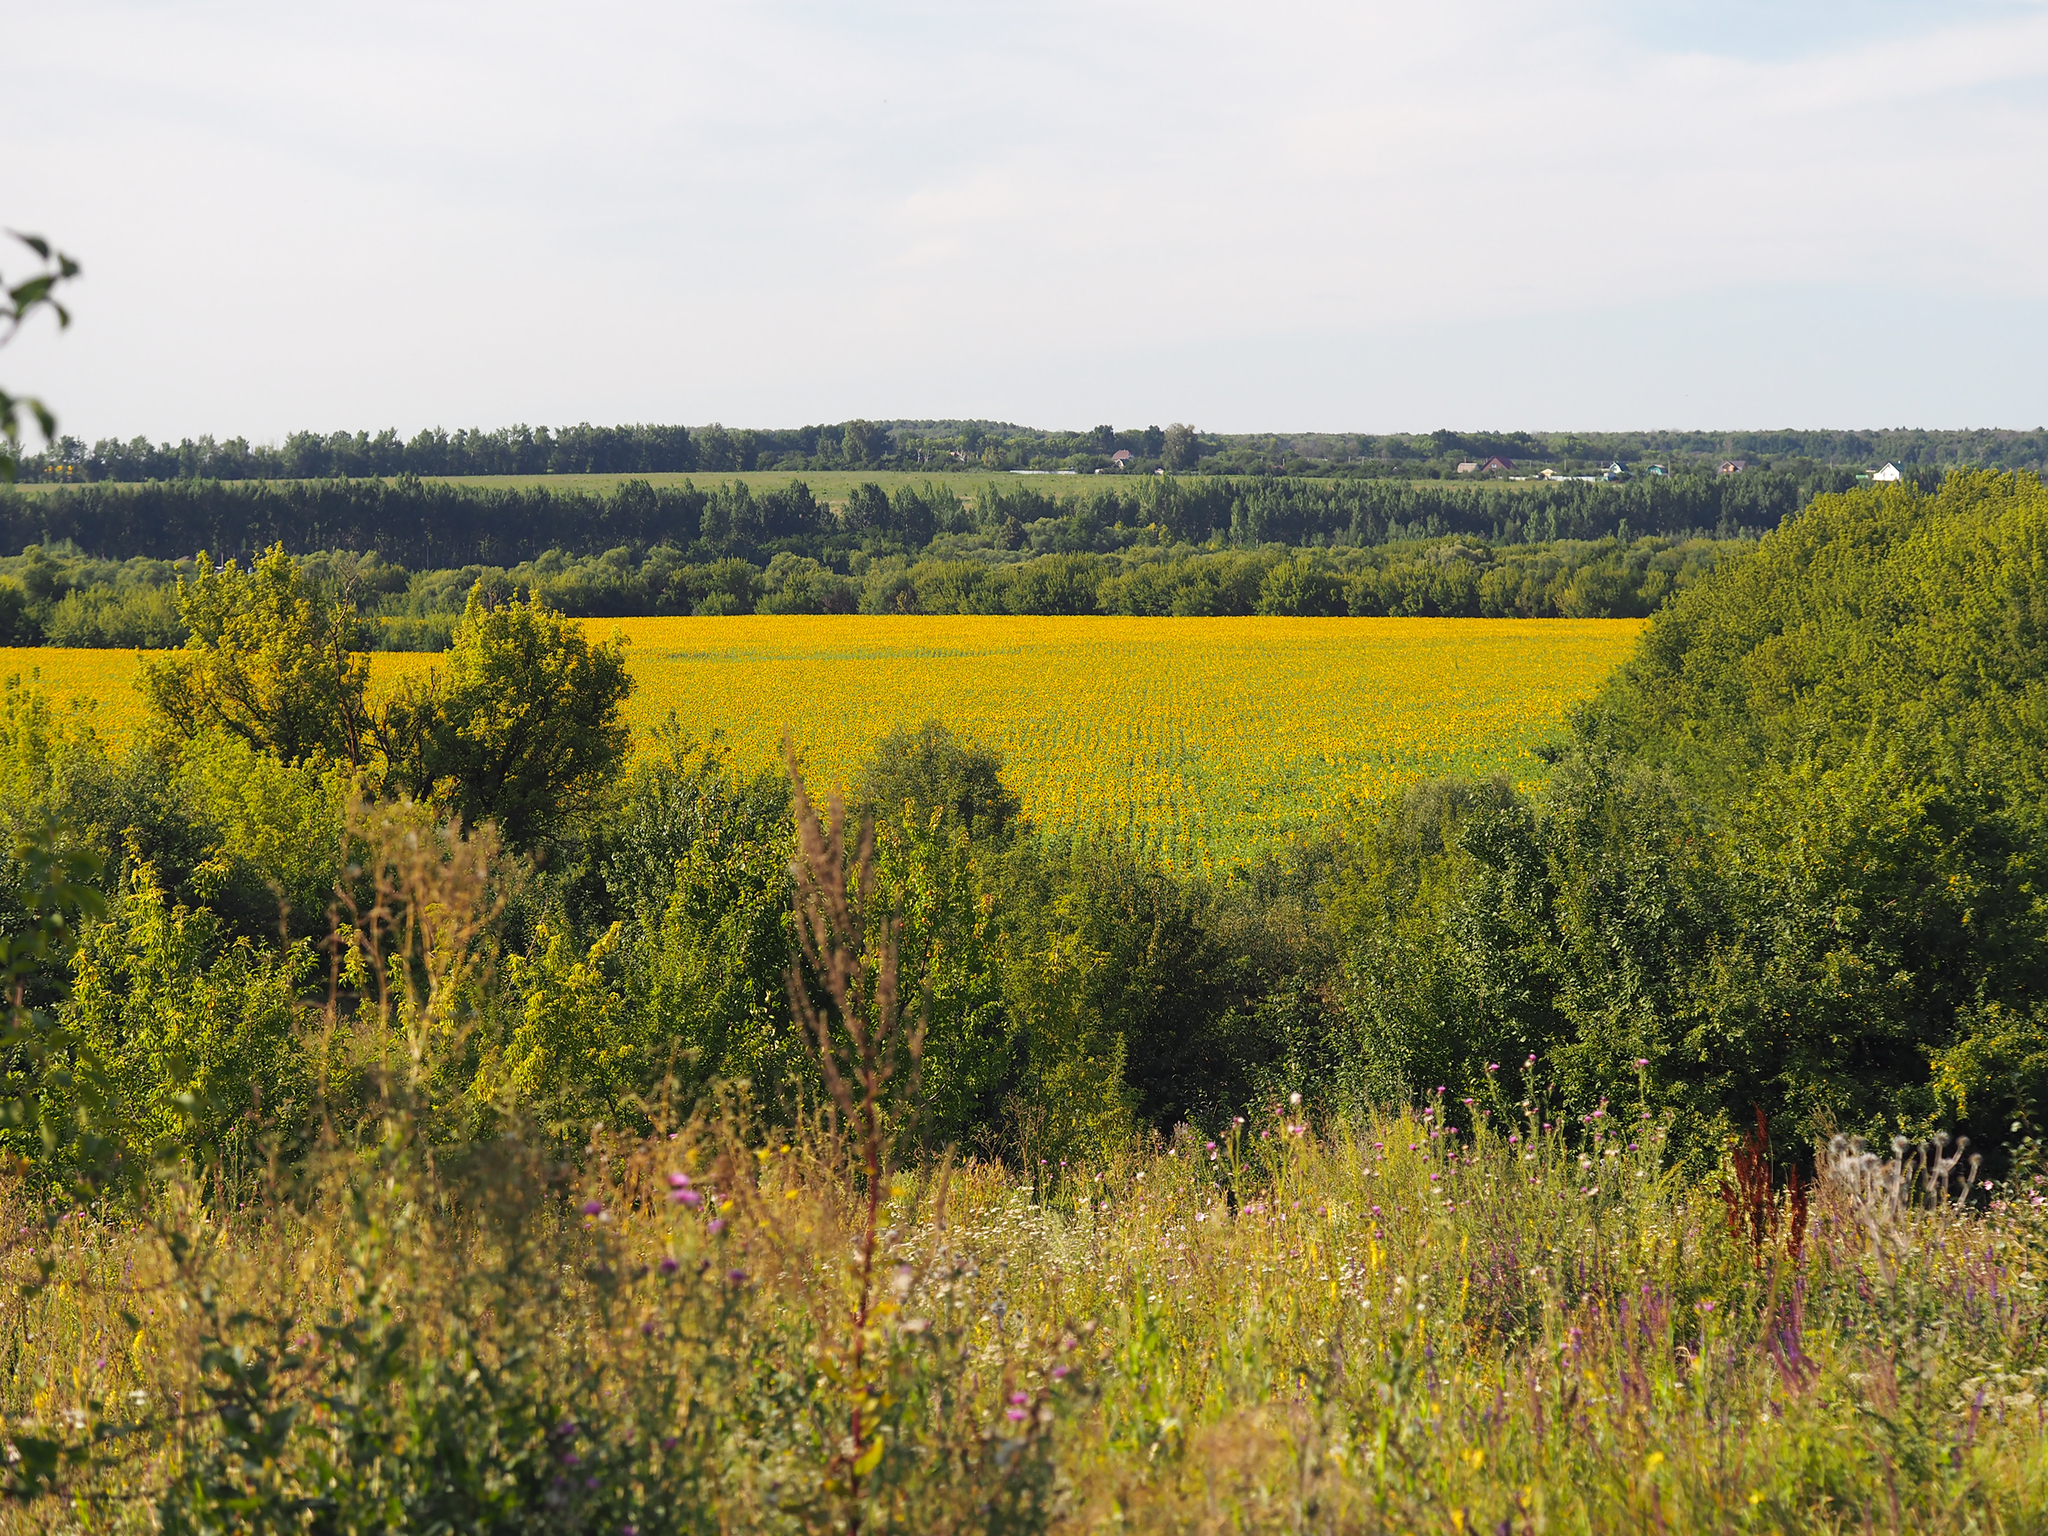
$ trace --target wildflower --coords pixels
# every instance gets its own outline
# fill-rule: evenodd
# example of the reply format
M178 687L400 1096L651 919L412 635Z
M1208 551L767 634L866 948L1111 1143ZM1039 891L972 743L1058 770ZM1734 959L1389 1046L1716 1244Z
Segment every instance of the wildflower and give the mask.
M702 1204L702 1198L696 1191L688 1189L680 1189L673 1193L672 1198L675 1202L689 1208L693 1209Z
M1064 1364L1054 1365L1049 1374L1054 1380L1062 1380L1069 1372L1069 1367Z
M1519 1143L1520 1138L1518 1133L1511 1133L1508 1138L1509 1143L1514 1144Z
M602 1202L595 1199L587 1200L580 1209L584 1215L593 1217L601 1215L605 1209Z
M1302 1102L1302 1095L1297 1091L1290 1093L1289 1101L1290 1105L1298 1107Z
M1649 1064L1647 1058L1636 1058L1635 1063L1637 1068L1645 1068Z
M663 1258L658 1267L660 1273L664 1276L672 1276L679 1270L680 1266L677 1260L673 1256Z
M726 1226L724 1218L715 1218L708 1225L707 1229L710 1234L715 1236L723 1232Z
M1015 1406L1022 1406L1029 1402L1028 1394L1021 1391L1010 1393L1009 1402Z
M669 1176L669 1183L671 1187L677 1189L690 1187L691 1179L687 1173L679 1172L672 1172Z
M1489 1073L1494 1073L1499 1071L1499 1064L1490 1062L1485 1065L1485 1070Z
M1022 1422L1027 1416L1026 1411L1019 1407L1010 1407L1006 1412L1006 1417L1013 1422Z
M736 1268L727 1271L727 1280L734 1284L744 1284L748 1278L747 1270Z

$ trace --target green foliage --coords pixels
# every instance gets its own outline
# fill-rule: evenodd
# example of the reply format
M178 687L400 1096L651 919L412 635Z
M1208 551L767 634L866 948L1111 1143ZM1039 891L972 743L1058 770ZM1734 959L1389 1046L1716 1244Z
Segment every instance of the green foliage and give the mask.
M203 856L192 866L185 883L196 898L247 933L284 924L305 935L325 936L330 906L342 871L344 824L353 778L343 766L304 760L289 761L259 750L238 737L219 731L196 737L181 756L171 776L170 795L202 842Z
M944 723L931 719L915 729L899 726L875 744L859 773L856 798L863 809L906 831L927 832L936 814L938 829L988 846L1003 847L1023 829L1021 800L1003 779L1000 754L959 740Z
M12 285L0 287L0 346L13 339L25 322L38 310L48 308L55 316L60 329L68 327L71 314L53 295L58 286L75 278L81 270L74 258L52 249L42 237L17 234L13 236L34 253L46 269ZM39 398L13 395L0 388L0 456L0 482L12 482L17 478L23 412L33 417L47 443L57 433L55 416Z
M110 1107L98 1077L75 1060L52 1008L65 992L64 970L78 947L81 931L106 911L104 896L93 886L102 863L91 851L68 844L56 824L45 822L20 832L13 842L8 921L0 935L0 989L4 989L5 1020L0 1029L0 1144L20 1159L27 1155L40 1162L60 1158L77 1166L84 1175L103 1179L108 1174L107 1139L94 1124L50 1111L52 1097L70 1097L76 1109L93 1111L103 1120Z
M191 635L183 649L147 664L142 681L156 730L171 740L186 740L218 728L288 760L319 755L361 762L365 750L367 660L352 647L355 624L352 606L325 603L281 545L274 547L245 574L231 559L218 571L207 568L194 580L178 579L178 610Z
M419 796L433 794L471 826L487 818L499 824L514 847L525 850L588 818L624 762L630 737L620 709L631 687L619 645L591 645L579 626L538 601L488 607L480 587L473 589L445 669L402 691L390 704L377 732L395 777Z
M1574 746L1537 800L1459 786L1414 793L1367 830L1335 901L1363 1079L1374 1092L1438 1081L1478 1084L1489 1060L1513 1077L1530 1052L1580 1102L1623 1093L1642 1059L1691 1156L1707 1157L1758 1109L1809 1138L1839 1127L1919 1135L1954 1113L1987 1151L2039 1121L2037 1054L2028 1031L2048 981L2040 870L2048 649L2048 493L2032 478L1955 475L1932 497L1907 487L1824 498L1762 542L1756 554L1693 585L1647 631L1636 656L1580 717Z
M145 868L139 871L107 920L88 929L74 959L71 997L59 1013L66 1048L79 1065L90 1064L102 1102L90 1124L117 1145L115 1161L132 1181L168 1158L183 1154L247 1171L309 1112L311 1079L295 998L317 972L315 957L303 939L281 950L259 948L246 938L229 940L211 913L173 905ZM59 1122L82 1117L77 1098L55 1085L45 1091L44 1116Z

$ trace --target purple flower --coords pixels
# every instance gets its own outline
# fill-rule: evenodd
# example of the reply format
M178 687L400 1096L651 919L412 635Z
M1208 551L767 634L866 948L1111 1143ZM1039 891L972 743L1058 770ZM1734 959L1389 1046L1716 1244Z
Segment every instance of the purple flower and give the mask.
M592 1199L585 1202L581 1208L583 1215L595 1217L603 1213L604 1205L600 1200Z
M715 1218L708 1225L707 1229L710 1234L716 1236L726 1228L726 1221L722 1218Z
M749 1276L744 1269L735 1268L727 1271L727 1279L734 1284L744 1284Z
M1027 1416L1026 1410L1019 1407L1011 1407L1006 1412L1006 1417L1013 1422L1022 1422Z
M1069 1372L1069 1368L1062 1363L1053 1367L1050 1373L1053 1379L1058 1380L1063 1379Z
M675 1274L680 1268L678 1261L672 1256L662 1258L659 1267L659 1272L666 1277Z
M673 1193L672 1198L675 1202L691 1209L697 1208L702 1202L702 1197L696 1191L689 1189L679 1189Z
M1029 1397L1027 1393L1019 1391L1009 1395L1009 1402L1014 1405L1021 1406L1029 1402Z
M691 1182L690 1176L682 1172L672 1172L669 1176L669 1183L671 1187L676 1189L687 1188Z

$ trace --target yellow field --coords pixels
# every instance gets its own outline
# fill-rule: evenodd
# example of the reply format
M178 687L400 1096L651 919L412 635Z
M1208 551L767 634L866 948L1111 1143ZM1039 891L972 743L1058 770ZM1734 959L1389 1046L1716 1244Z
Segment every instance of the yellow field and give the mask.
M876 737L895 725L934 717L1003 753L1030 815L1051 830L1103 833L1148 849L1179 867L1215 867L1407 780L1451 770L1506 773L1521 783L1540 779L1545 767L1532 751L1631 649L1641 621L1558 620L734 617L590 621L593 637L623 633L636 686L629 713L642 731L672 710L697 734L722 728L745 764L771 762L786 728L819 786L842 777ZM139 719L136 652L35 650L0 651L0 674L38 668L53 697L87 700L101 733L119 737ZM434 663L434 656L377 654L376 684Z

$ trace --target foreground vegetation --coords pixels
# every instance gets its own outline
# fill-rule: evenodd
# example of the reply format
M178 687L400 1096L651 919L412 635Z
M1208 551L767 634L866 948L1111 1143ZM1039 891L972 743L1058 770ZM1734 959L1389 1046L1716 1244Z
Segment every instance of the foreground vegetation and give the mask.
M1614 1107L1607 1134L1433 1099L1423 1113L1303 1129L1284 1103L1209 1146L1197 1137L1030 1177L984 1161L896 1177L871 1213L857 1158L822 1134L761 1138L725 1121L640 1140L600 1133L571 1172L514 1141L433 1165L399 1113L355 1156L317 1155L291 1187L228 1203L221 1188L168 1188L152 1221L74 1218L49 1238L43 1285L9 1304L5 1420L20 1520L93 1530L1032 1531L2041 1531L2048 1522L2047 1228L2038 1175L1982 1191L1972 1211L1840 1151L1809 1200L1750 1184L1737 1208L1669 1173L1654 1126ZM13 1240L12 1278L35 1280L37 1247Z
M1826 497L1652 619L1633 658L1575 715L1541 791L1470 777L1411 785L1256 863L1206 876L1034 827L999 755L933 722L883 738L850 778L851 818L676 726L628 762L624 655L545 606L472 595L445 659L379 699L354 625L283 552L185 585L186 644L148 665L149 730L120 753L18 692L6 720L0 799L18 839L0 924L11 987L0 1145L11 1159L5 1489L25 1523L183 1530L704 1529L2042 1529L2048 1462L2041 1381L2048 949L2039 906L2048 493L2029 476Z

